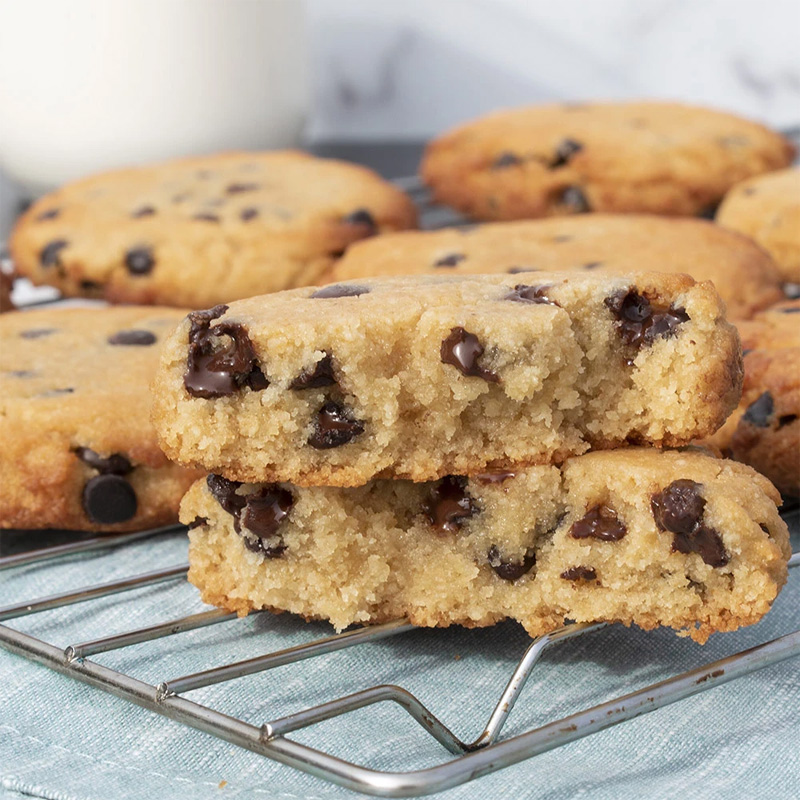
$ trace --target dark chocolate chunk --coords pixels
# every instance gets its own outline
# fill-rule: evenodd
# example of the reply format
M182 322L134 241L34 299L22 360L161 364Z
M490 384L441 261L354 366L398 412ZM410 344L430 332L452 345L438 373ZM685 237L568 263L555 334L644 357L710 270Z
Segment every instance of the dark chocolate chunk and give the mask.
M559 203L568 207L575 213L586 213L591 211L591 207L582 189L576 186L569 186L562 191L558 199Z
M575 140L568 138L564 138L559 144L556 149L554 158L550 161L549 166L552 169L558 168L567 164L575 154L583 149L583 145Z
M300 390L312 388L318 388L334 384L336 381L333 370L332 358L331 354L326 352L325 356L312 367L304 370L290 383L289 388L293 390Z
M516 473L512 471L499 471L495 472L488 472L479 474L474 477L480 483L488 485L502 483L506 480L515 477Z
M496 545L492 545L489 550L487 556L489 565L500 578L507 581L515 581L530 571L536 563L535 551L531 548L527 549L521 561L507 561L503 560L500 552Z
M497 156L493 161L491 165L491 169L496 170L515 166L522 163L523 159L510 151L504 151Z
M356 226L362 226L368 231L367 236L375 235L378 231L378 227L371 213L367 209L361 208L354 211L343 218L345 224Z
M240 219L243 221L249 221L259 216L259 212L257 208L251 207L242 209L240 213Z
M675 534L671 550L685 554L697 553L705 563L713 567L724 567L731 559L725 550L720 534L715 530L705 525L699 525L689 534Z
M132 486L123 478L116 474L103 474L92 477L86 484L82 494L82 504L87 517L94 523L107 525L125 522L135 516L138 505L136 494Z
M229 480L220 475L211 473L207 477L207 486L212 495L218 502L222 508L236 519L238 524L238 515L244 507L246 500L244 496L238 494L237 489L243 485L239 482Z
M440 350L440 357L442 362L456 367L463 375L471 377L479 377L488 382L500 383L499 375L482 367L477 363L480 356L484 353L484 349L477 337L460 326L451 329L450 335L443 340Z
M148 346L153 344L157 341L157 337L151 332L146 330L133 329L118 332L107 338L108 343L112 345L135 346Z
M57 329L53 328L37 328L33 329L29 329L21 332L19 337L26 339L35 339L50 335L56 332Z
M579 520L574 523L570 530L571 537L577 539L594 538L604 541L619 541L627 534L627 528L618 518L616 512L608 506L600 504L593 507Z
M668 338L675 334L677 327L691 318L683 308L653 306L646 296L638 293L634 288L627 291L623 290L605 299L604 303L617 317L617 328L622 339L627 344L639 347L651 344L658 337Z
M49 267L54 266L60 263L60 253L64 248L68 246L69 242L64 239L57 239L50 242L41 249L39 256L40 263L42 267Z
M749 405L744 414L743 419L756 427L765 428L769 428L774 412L774 401L770 391L764 391L753 403Z
M267 485L254 494L248 495L243 509L239 517L242 528L255 536L243 535L245 545L251 550L262 554L269 558L277 558L285 552L286 546L278 534L281 524L289 515L293 502L292 493L276 485Z
M138 208L131 213L131 217L136 218L142 218L152 216L156 214L156 209L151 205L146 205Z
M36 218L37 221L42 221L51 220L57 218L60 214L60 208L54 208L41 212Z
M219 223L220 219L218 215L212 213L206 212L200 212L191 216L195 220L215 223Z
M781 428L792 423L798 419L798 415L794 414L787 415L779 416L778 423L778 427Z
M121 454L113 454L107 457L101 456L92 449L85 447L79 447L74 450L76 456L88 466L102 474L127 475L133 470L133 466L127 457Z
M342 405L334 401L328 400L318 411L313 430L308 439L308 444L315 449L329 449L338 447L348 443L354 438L364 432L364 423L353 418L350 412Z
M521 284L514 287L513 291L506 295L503 299L511 301L538 304L544 304L559 305L558 303L547 296L548 290L552 289L552 285L523 285Z
M325 299L347 297L354 297L371 292L369 287L361 285L333 284L324 287L311 294L309 298L316 299Z
M261 187L256 183L234 183L226 186L226 194L236 194L258 190Z
M466 479L454 476L446 476L431 491L423 505L423 512L429 522L438 533L444 534L457 532L462 526L465 521L475 515L480 510L466 490Z
M197 528L208 524L209 521L206 517L196 516L187 526L188 530L193 530Z
M467 257L461 253L451 253L438 259L434 262L433 266L439 268L449 268L457 266L457 264Z
M136 247L128 250L125 255L125 265L129 272L134 275L144 275L150 273L155 265L155 260L151 247Z
M560 575L561 578L572 581L577 581L584 580L588 581L592 580L596 580L597 576L596 571L594 568L582 566L573 566L564 571Z

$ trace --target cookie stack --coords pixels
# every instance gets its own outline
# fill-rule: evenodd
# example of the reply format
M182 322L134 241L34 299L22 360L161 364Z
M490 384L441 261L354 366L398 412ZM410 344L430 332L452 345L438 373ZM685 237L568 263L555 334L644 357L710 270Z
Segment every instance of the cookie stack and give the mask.
M241 612L266 607L329 620L338 628L404 616L419 625L486 625L508 617L519 620L533 636L556 628L567 618L671 626L703 642L711 632L754 622L766 612L787 576L788 536L772 485L748 468L693 452L662 452L652 446L679 446L716 430L739 400L741 373L738 341L712 288L684 276L539 273L531 276L424 276L364 280L278 293L191 313L165 343L155 386L154 420L164 452L178 462L211 472L188 491L180 516L190 527L190 577L208 602Z

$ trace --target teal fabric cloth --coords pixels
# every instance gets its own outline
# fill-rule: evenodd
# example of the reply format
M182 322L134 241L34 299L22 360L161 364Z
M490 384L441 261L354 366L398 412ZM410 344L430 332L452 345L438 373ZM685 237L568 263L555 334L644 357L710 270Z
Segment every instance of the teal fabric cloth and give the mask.
M0 650L0 799L30 796L61 800L274 798L278 800L330 800L355 794L183 726ZM557 800L585 796L602 799L768 797L774 800L796 800L800 783L800 659L795 658L439 795L450 800L475 797ZM378 683L397 683L413 692L463 739L477 736L529 640L520 627L511 623L484 630L421 630L190 693L188 697L257 724ZM537 666L504 731L508 736L797 629L800 622L800 569L795 569L771 613L755 627L713 638L704 648L664 630L648 632L616 626L552 647ZM94 660L154 683L211 666L293 645L331 632L323 623L308 624L286 615L261 614L98 656ZM382 704L292 735L300 741L376 768L406 770L433 765L451 757L396 706ZM183 582L172 582L7 623L61 646L197 612L201 607L194 589ZM181 563L187 554L184 537L174 535L47 566L36 566L0 573L0 605Z

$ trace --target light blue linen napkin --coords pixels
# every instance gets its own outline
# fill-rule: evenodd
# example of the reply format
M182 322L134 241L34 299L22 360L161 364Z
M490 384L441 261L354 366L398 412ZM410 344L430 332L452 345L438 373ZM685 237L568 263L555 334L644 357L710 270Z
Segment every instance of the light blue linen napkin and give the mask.
M0 650L0 798L18 800L20 795L67 800L144 800L262 798L281 800L329 800L357 795L188 728ZM797 657L439 795L450 800L475 797L556 800L586 796L600 800L768 797L772 800L796 800L800 791L800 661ZM529 639L518 625L510 623L483 630L421 630L190 693L188 697L257 724L378 683L397 683L413 692L463 739L477 736ZM503 733L508 736L797 629L800 624L800 569L795 569L770 614L758 625L735 633L715 635L704 648L664 630L648 632L616 626L552 647L537 666ZM234 660L243 659L326 635L330 627L282 615L261 614L94 657L97 661L153 683ZM397 707L383 703L293 735L297 740L379 769L411 770L452 758ZM200 611L196 591L184 582L174 582L12 621L7 624L62 646ZM0 605L181 563L187 555L183 536L144 541L123 549L0 573Z

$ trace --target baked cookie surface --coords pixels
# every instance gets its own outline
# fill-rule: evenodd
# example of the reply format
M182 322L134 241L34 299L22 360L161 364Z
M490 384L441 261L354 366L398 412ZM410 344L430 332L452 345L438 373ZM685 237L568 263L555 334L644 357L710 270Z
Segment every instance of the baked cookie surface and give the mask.
M771 254L786 281L800 283L800 168L795 167L756 177L733 187L725 197L717 213L716 220L723 227L743 233L754 240Z
M312 283L350 243L382 231L414 227L417 213L406 195L366 168L338 161L320 159L295 151L226 153L104 173L71 183L37 201L18 221L9 246L18 272L37 283L54 285L68 296L102 297L113 302L160 304L193 308Z
M624 451L592 453L568 460L561 468L548 465L424 483L377 480L359 488L300 488L287 484L237 484L215 474L194 484L181 505L181 520L190 526L190 581L200 588L204 601L242 613L261 607L329 620L337 629L405 617L419 626L487 626L508 617L518 620L533 637L560 627L566 618L583 622L618 621L647 629L666 624L703 643L713 631L731 630L757 621L768 609L787 577L788 529L775 508L779 497L769 482L746 466L691 453L630 448Z
M176 522L181 497L198 473L168 462L158 446L149 418L150 400L149 385L157 366L159 345L184 314L176 309L152 307L122 307L114 308L73 308L15 312L0 316L0 462L3 490L0 494L0 528L55 528L100 531L136 530Z
M582 216L494 223L433 231L409 231L390 234L352 245L324 278L339 281L386 275L434 274L519 273L526 271L570 271L619 274L646 271L689 274L698 281L711 280L725 302L729 318L748 318L757 311L784 299L781 275L769 255L749 239L704 220L663 218L651 215L590 214Z
M191 314L167 340L155 388L154 419L164 451L174 460L243 481L289 481L302 485L358 486L375 477L426 480L511 464L550 463L592 448L610 448L632 443L680 445L716 429L736 405L740 396L741 356L735 328L725 321L720 300L710 284L697 284L686 275L639 274L622 277L538 272L532 275L430 276L372 279L262 296Z
M749 177L790 165L794 147L783 137L758 124L727 113L668 102L619 102L541 105L500 111L462 125L430 143L421 166L422 179L431 187L436 200L460 210L477 219L515 219L590 212L649 213L692 216L711 211L732 185Z

